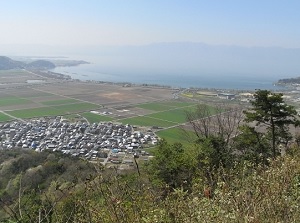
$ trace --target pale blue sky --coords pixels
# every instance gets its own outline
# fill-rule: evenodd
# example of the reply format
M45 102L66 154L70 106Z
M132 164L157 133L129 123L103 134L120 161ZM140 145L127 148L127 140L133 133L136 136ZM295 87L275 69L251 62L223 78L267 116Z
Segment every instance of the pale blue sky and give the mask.
M250 46L276 46L294 48L300 48L300 0L146 0L44 0L0 0L0 44L26 44L65 45L140 45L161 42L201 42L211 44Z

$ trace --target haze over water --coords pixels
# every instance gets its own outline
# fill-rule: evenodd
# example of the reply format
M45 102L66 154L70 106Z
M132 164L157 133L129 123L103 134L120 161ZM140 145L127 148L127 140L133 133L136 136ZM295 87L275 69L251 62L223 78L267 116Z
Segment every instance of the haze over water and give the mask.
M142 84L151 84L166 85L174 87L182 87L186 88L191 87L229 89L248 89L252 90L259 89L276 89L281 88L273 85L279 79L300 76L300 64L297 62L300 57L300 49L272 48L258 47L252 48L233 46L218 46L199 43L162 43L140 46L102 47L81 50L81 55L74 53L69 57L81 60L85 60L91 63L82 65L75 67L58 67L53 71L70 75L73 79L115 82L126 82Z
M161 73L163 74L155 73L150 73L146 70L142 70L137 73L123 70L113 70L109 73L99 65L95 64L87 64L74 67L58 67L53 70L55 72L61 73L69 75L74 79L85 80L91 80L113 82L126 82L140 84L152 84L165 85L173 87L180 87L187 88L192 87L226 89L243 89L247 90L264 89L278 89L281 88L272 84L278 80L278 79L270 77L252 76L241 77L240 75L234 76L230 74L221 74L223 76L203 74L183 74ZM105 73L102 71L105 70Z

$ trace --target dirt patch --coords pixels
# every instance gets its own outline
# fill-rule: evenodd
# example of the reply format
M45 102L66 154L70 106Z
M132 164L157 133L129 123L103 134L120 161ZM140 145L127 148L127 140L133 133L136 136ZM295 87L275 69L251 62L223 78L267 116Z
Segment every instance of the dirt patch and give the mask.
M128 98L129 98L128 95L117 92L113 92L109 93L101 94L98 96L102 95L100 96L107 98L114 100L124 100Z

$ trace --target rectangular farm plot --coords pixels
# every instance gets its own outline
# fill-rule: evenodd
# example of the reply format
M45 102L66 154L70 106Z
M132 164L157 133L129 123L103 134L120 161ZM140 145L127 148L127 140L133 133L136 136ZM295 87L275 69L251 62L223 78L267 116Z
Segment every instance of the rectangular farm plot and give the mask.
M196 140L196 135L191 131L184 130L180 128L176 127L165 130L162 130L155 133L161 138L164 138L167 142L172 144L175 143L180 143L184 144L189 143L195 140Z
M135 107L137 107L150 110L157 111L166 111L171 109L178 108L188 107L196 104L192 102L184 102L172 100L166 100L168 101L154 102L150 103L140 104Z
M26 75L29 73L23 70L13 69L11 70L0 70L0 76L3 75Z
M0 113L0 122L4 122L8 121L12 119L11 117L6 115L1 112Z
M39 80L37 81L42 80L45 78L38 77L32 73L23 70L19 70L15 69L17 70L7 70L0 72L0 78L1 82L10 83L15 83L13 84L20 83L28 83L29 80L34 80L32 81Z
M10 89L6 91L6 93L12 95L16 97L24 98L28 99L37 98L47 97L54 96L53 94L46 92L38 90L31 88L25 88L23 89Z
M53 100L40 102L42 103L40 104L52 106L61 105L76 103L81 102L75 99L61 99L59 100Z
M174 108L169 106L164 105L164 103L145 103L147 104L142 104L135 106L137 107L150 110L157 111L163 111L168 110Z
M189 102L175 101L167 101L165 102L164 103L165 106L169 106L174 108L175 107L179 107L177 108L182 107L186 107L197 104L193 102Z
M12 96L10 96L6 97L0 98L0 107L3 106L8 106L17 105L31 103L31 101L25 99Z
M37 91L33 90L35 91L27 92L22 93L24 94L23 96L27 98L42 98L53 97L54 94L46 92Z
M112 121L113 119L111 117L102 115L96 114L90 112L87 112L80 114L85 118L91 123L97 123L103 121Z
M174 123L157 119L145 116L138 116L140 117L136 117L124 119L118 120L124 124L136 125L141 126L150 126L165 127L169 127L174 125Z
M58 110L54 108L48 107L39 107L41 108L26 109L10 111L7 111L7 113L15 117L20 118L31 118L35 117L52 116L62 115L65 113L62 111Z
M78 112L83 111L94 110L99 109L99 105L91 104L92 103L88 103L82 102L84 103L69 104L58 106L51 107L61 111L66 112Z
M182 108L180 109L176 109L160 112L148 115L148 117L156 118L159 119L172 122L180 123L184 123L188 120L186 120L187 115L186 114L187 110L191 110L191 108Z

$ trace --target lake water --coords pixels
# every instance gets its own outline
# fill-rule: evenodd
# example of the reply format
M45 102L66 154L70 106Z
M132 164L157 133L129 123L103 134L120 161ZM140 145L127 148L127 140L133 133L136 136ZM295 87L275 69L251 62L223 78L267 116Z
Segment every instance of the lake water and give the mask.
M95 63L93 64L87 64L71 67L58 67L52 70L54 72L70 75L73 79L86 80L92 80L110 82L125 82L139 84L152 84L165 85L175 87L180 87L187 88L191 87L225 89L243 89L247 90L264 89L281 89L273 84L281 77L260 76L231 74L203 74L199 72L198 74L183 74L176 72L168 72L150 71L146 69L136 69L131 71L128 69L108 68Z

